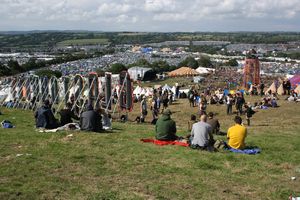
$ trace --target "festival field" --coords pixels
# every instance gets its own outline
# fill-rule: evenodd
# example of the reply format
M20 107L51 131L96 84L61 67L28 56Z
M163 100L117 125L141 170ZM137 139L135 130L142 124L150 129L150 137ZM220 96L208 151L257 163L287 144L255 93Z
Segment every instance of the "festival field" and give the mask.
M121 123L113 122L113 132L104 134L81 132L40 133L35 130L33 112L1 108L0 122L5 119L12 121L16 128L12 129L0 129L0 199L258 199L288 199L289 195L300 196L300 107L297 103L284 101L282 96L279 102L280 107L266 110L260 110L252 117L252 126L248 128L247 144L260 147L263 151L258 155L243 155L226 152L211 153L178 146L157 146L153 144L139 142L141 138L154 138L154 126L149 123L151 119L151 112L146 119L147 123L139 124L132 122ZM178 124L178 134L183 136L187 134L187 122L191 114L197 113L197 108L189 107L187 99L181 99L169 107L174 112L172 116ZM217 113L216 117L220 120L222 131L227 131L228 127L233 125L233 115L228 118L225 114L225 105L209 105L207 110ZM130 113L130 121L138 115L139 105L135 104L134 112ZM259 98L246 96L246 101L255 102ZM225 140L225 136L216 137ZM74 137L66 137L72 133ZM293 181L290 177L297 177Z

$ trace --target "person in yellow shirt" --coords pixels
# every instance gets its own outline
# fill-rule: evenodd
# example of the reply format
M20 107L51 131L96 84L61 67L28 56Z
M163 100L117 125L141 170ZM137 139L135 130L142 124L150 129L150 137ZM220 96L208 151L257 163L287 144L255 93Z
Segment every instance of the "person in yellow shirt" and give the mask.
M242 121L241 117L237 116L234 119L234 120L236 124L228 129L227 136L228 141L228 145L232 148L237 149L244 149L245 147L245 139L247 135L247 128L242 125Z

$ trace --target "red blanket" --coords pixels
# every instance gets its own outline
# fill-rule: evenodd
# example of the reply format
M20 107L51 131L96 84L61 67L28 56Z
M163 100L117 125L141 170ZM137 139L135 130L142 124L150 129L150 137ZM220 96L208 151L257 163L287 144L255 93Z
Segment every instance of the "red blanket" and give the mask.
M157 145L163 146L164 145L175 145L187 147L189 146L189 144L182 142L175 140L177 141L164 141L153 139L141 139L142 142L149 143L153 143Z

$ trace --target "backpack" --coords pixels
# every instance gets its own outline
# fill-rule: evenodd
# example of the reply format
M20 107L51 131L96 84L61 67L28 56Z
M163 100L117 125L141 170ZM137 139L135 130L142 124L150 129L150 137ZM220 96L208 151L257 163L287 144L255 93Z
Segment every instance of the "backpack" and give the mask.
M7 120L3 120L1 123L2 128L14 128L14 127L11 122Z

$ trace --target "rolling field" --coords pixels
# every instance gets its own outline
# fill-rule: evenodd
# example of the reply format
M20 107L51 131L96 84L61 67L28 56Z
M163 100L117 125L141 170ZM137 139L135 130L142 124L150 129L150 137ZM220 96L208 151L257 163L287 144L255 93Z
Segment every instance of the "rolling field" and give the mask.
M108 39L74 39L72 40L67 40L57 43L58 46L62 46L79 45L96 45L100 44L101 45L110 43L108 41Z
M35 130L33 112L1 108L0 122L5 119L12 121L17 127L13 129L0 129L0 199L275 199L288 199L289 195L300 196L300 108L299 104L279 100L280 108L271 108L267 110L260 110L252 117L252 124L248 129L247 144L259 146L263 151L258 155L243 155L226 152L211 153L178 146L157 146L153 144L139 142L141 138L149 138L154 137L154 126L150 124L151 117L149 113L144 124L113 122L113 133L102 133L73 132L73 137L66 137L72 132L47 133L40 133ZM178 135L183 136L187 134L187 122L192 114L197 114L197 107L190 108L186 99L182 99L175 102L170 108L174 113L171 117L176 121L178 128ZM222 131L226 131L233 123L233 115L228 117L225 113L225 105L209 105L207 110L217 113L217 117L220 121ZM136 104L133 112L128 115L131 122L138 114L139 104ZM246 97L246 101L255 102L259 97ZM226 140L224 136L219 136L215 138ZM296 181L290 178L296 176Z

